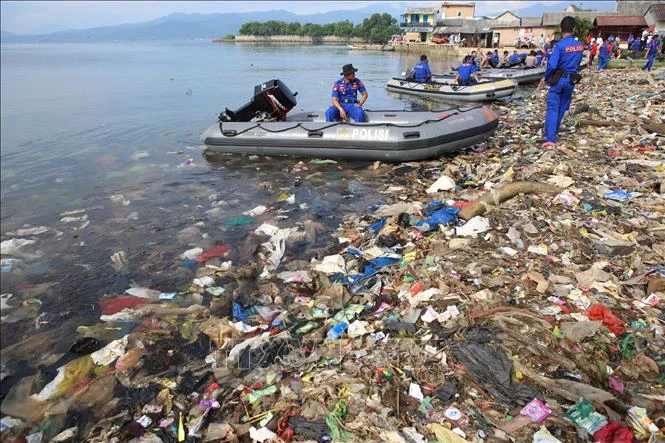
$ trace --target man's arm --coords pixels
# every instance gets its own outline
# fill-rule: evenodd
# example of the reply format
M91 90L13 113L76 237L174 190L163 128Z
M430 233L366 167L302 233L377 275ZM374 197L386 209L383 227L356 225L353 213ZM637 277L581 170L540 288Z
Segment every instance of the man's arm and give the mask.
M361 99L359 100L358 105L362 107L366 101L368 97L368 94L367 90L364 90L362 93Z
M547 68L544 77L545 82L549 82L550 79L554 73L558 68L560 56L559 44L556 44L553 49L551 56L548 60L547 64Z

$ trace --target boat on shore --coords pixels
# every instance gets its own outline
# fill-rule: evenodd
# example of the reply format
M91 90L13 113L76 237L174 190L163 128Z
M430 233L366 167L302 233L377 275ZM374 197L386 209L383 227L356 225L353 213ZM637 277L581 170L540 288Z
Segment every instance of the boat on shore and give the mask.
M525 84L539 81L544 75L546 71L546 65L534 67L520 66L497 68L485 68L478 72L481 79L499 80L510 79L514 80L519 84ZM455 78L457 71L451 69L450 71L438 74L433 74L433 78L446 79ZM580 69L585 68L588 63L585 57L580 64Z
M428 83L424 83L407 80L406 78L392 78L387 82L386 87L389 91L433 98L438 98L457 101L480 102L487 102L506 97L508 97L514 93L518 85L516 81L512 79L495 80L485 79L481 79L479 83L472 85L459 85L453 82L453 78L445 78L439 77L435 81Z
M390 51L394 51L395 47L389 44L347 44L347 47L352 50L369 50Z
M481 79L495 80L501 80L510 79L514 80L519 84L529 83L537 81L544 75L546 67L544 66L531 68L527 68L523 66L508 68L485 68L478 72L478 74ZM456 70L450 70L448 72L433 74L433 78L438 80L443 79L455 79L457 72Z
M281 155L397 162L428 159L455 152L486 140L498 127L497 115L488 108L480 106L456 107L435 111L395 111L389 110L365 111L365 122L346 121L325 122L325 111L302 112L292 115L286 113L296 105L295 96L277 79L255 87L255 95L252 101L236 111L227 110L220 115L219 121L204 132L201 139L209 152L218 153L237 153L275 156Z

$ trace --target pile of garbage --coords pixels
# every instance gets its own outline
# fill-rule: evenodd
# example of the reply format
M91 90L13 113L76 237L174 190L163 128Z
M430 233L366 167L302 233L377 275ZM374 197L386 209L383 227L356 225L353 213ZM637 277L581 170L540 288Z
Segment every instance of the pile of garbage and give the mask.
M149 287L135 285L106 294L99 303L99 323L79 326L80 337L58 361L40 361L39 349L58 338L57 331L47 330L2 350L6 357L39 362L36 372L24 376L3 396L1 429L3 441L223 441L366 441L399 442L530 441L544 443L579 441L616 442L655 441L665 437L665 81L640 71L589 74L577 88L570 114L562 125L559 149L541 150L545 91L495 108L501 115L501 127L488 143L453 158L395 165L376 163L369 168L386 176L386 203L357 214L343 214L343 222L332 232L315 221L292 223L283 208L297 203L291 194L249 209L244 217L224 222L247 228L241 263L230 259L233 249L224 243L203 249L199 227L187 228L177 236L183 247L179 265L196 273L189 287ZM298 247L323 238L327 243L303 260ZM224 218L223 213L211 211L210 227ZM2 244L3 252L20 247L15 241ZM394 185L397 176L409 185Z

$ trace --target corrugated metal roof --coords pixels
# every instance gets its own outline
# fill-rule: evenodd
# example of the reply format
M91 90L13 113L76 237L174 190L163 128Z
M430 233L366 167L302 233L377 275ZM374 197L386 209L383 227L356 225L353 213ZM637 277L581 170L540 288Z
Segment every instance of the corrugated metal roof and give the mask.
M605 27L619 27L642 26L646 27L647 25L645 18L642 16L597 16L594 22L594 26Z
M649 11L653 12L656 17L657 21L665 21L665 4L663 3L655 3L650 6L648 12L647 10L647 14Z
M463 34L480 34L489 33L492 31L488 28L479 28L472 26L440 26L442 27L435 28L433 32L435 34L454 34L458 33Z
M439 10L435 8L407 8L404 13L405 14L436 14L440 11Z
M566 16L580 17L585 18L592 22L599 16L615 16L619 14L616 12L593 11L589 12L547 12L543 13L542 20L542 26L559 26L562 19Z
M523 17L521 20L521 25L524 26L532 26L530 27L536 26L540 26L542 23L542 17Z

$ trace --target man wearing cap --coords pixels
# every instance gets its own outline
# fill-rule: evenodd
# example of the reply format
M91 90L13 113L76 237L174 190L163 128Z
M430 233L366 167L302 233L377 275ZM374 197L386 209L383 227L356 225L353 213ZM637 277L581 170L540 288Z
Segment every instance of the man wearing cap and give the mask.
M355 122L363 122L365 118L362 106L366 102L368 95L367 91L363 83L354 76L358 69L354 68L352 64L348 64L343 66L341 75L344 77L334 83L332 93L332 104L326 112L326 122L333 122L339 119L346 120L347 115L351 116ZM358 101L357 92L361 92L361 97Z

